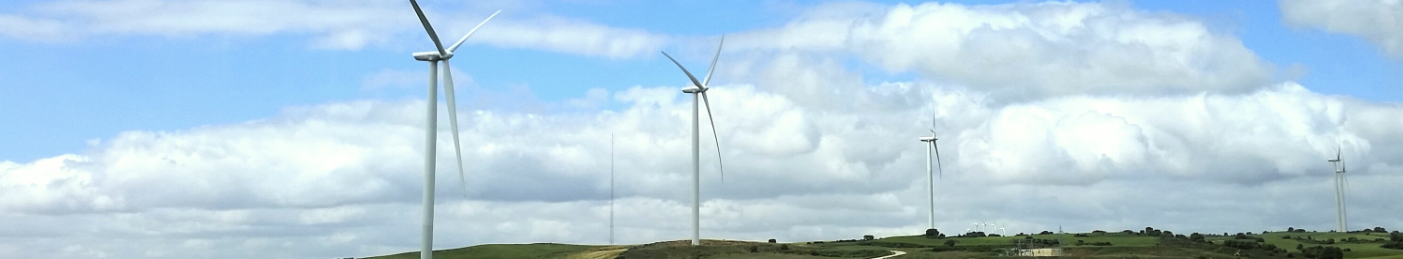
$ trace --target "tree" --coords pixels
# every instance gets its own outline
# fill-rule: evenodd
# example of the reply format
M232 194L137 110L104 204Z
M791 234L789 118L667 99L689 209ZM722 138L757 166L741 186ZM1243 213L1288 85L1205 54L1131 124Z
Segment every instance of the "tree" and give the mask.
M942 234L936 229L932 228L926 230L924 236L928 238L937 238Z
M1381 227L1376 227L1372 229L1374 230L1372 231L1377 232L1387 232L1385 228Z
M1196 233L1192 233L1189 237L1189 240L1196 242L1201 242L1205 241L1205 237L1201 234L1194 232Z
M866 241L874 240L874 236L872 235L864 235L863 240Z
M1294 230L1294 227L1288 227L1288 232L1294 232L1295 228Z
M776 239L770 239L769 238L768 243L776 243Z

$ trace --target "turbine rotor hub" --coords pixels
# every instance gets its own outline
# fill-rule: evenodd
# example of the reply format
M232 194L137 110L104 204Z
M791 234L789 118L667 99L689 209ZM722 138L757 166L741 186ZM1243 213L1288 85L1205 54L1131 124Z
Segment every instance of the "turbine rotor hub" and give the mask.
M414 59L421 61L434 61L445 60L449 59L453 56L452 52L446 55L441 55L435 51L427 51L425 52L418 52L412 53Z
M707 89L692 85L694 86L688 86L681 89L685 93L698 93L703 92Z

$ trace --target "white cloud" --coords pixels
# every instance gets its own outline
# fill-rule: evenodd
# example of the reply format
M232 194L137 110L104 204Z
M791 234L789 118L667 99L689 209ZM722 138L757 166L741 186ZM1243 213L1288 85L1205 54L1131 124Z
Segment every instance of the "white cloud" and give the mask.
M1319 28L1326 31L1360 36L1377 45L1386 53L1396 58L1403 58L1403 1L1391 0L1375 0L1353 1L1329 0L1281 0L1279 2L1283 18L1286 23L1293 25Z
M269 0L237 1L195 0L191 1L144 0L88 1L69 0L30 5L24 14L0 14L0 35L35 41L60 41L110 35L152 35L181 38L210 35L250 37L284 34L311 36L309 45L317 48L340 49L360 49L370 45L389 45L422 44L427 42L421 25L407 3L396 1L273 1ZM531 3L485 3L473 2L466 8L458 6L425 6L425 12L446 44L451 44L489 14L485 13L461 13L454 7L472 10L510 9L490 23L472 42L480 41L506 48L525 48L601 57L624 58L654 51L667 42L667 37L635 29L615 28L590 22L547 15L531 16L523 7Z
M519 20L507 21L482 28L482 41L499 47L540 49L581 55L614 58L625 58L654 53L668 42L668 37L637 29L615 28L582 20L548 16L543 16L528 20Z
M1324 229L1332 223L1328 163L1323 162L1341 142L1352 170L1351 210L1355 227L1403 225L1392 213L1403 209L1390 192L1403 182L1403 151L1381 148L1403 144L1403 107L1311 92L1294 83L1264 83L1268 68L1228 36L1208 32L1191 20L1109 6L1074 4L1036 4L977 7L930 5L891 8L854 4L821 6L790 27L848 24L887 35L854 42L855 28L840 40L807 42L780 50L757 35L738 35L719 70L721 80L710 94L727 175L720 180L710 133L702 132L703 237L711 238L798 241L921 233L926 223L925 150L917 140L932 124L939 133L945 175L935 183L938 229L952 233L976 221L996 222L1013 233L1051 230L1064 225L1071 231L1134 229L1148 226L1180 232L1277 230L1289 227ZM131 131L95 142L85 151L32 161L0 161L0 257L54 256L63 257L208 257L313 258L381 255L417 249L424 134L423 101L354 101L288 108L273 118L163 132ZM691 101L674 86L634 87L620 91L593 90L564 103L584 110L551 114L528 109L464 109L459 115L466 168L467 198L459 187L446 123L439 123L437 247L447 248L486 243L606 243L610 134L617 136L618 231L621 244L683 239L689 236ZM933 63L948 49L918 50L907 58L884 54L871 46L898 43L902 30L925 31L931 17L966 17L971 25L935 27L938 32L1028 37L1032 49L1084 50L1062 57L1075 65L1039 67L1041 60L1003 60L984 65L1020 65L995 73L1032 86L1000 86L979 75ZM868 64L918 72L927 78L872 83L849 67L848 54ZM365 78L366 87L397 85L415 74L390 71ZM1144 65L1096 61L1103 48L1143 56ZM1123 70L1138 72L1084 81L1043 77L1046 70L1118 75ZM507 103L532 93L522 85L512 93L462 94ZM1190 61L1204 49L1227 52L1229 57ZM1023 90L1039 92L1017 102L997 101ZM1136 26L1184 33L1167 35L1135 33ZM607 57L629 53L591 50L577 53ZM1100 25L1118 32L1073 31ZM950 55L995 55L958 49ZM780 28L773 36L806 30ZM593 110L617 102L617 110Z
M981 94L905 82L894 91L935 100L946 175L938 184L941 229L959 229L968 221L988 220L1029 232L1061 224L1075 230L1137 228L1143 224L1179 231L1257 231L1288 226L1322 229L1332 218L1312 213L1329 207L1326 158L1340 139L1352 166L1354 223L1385 226L1403 223L1380 215L1399 206L1384 198L1389 186L1403 183L1397 161L1403 153L1374 148L1403 144L1395 132L1403 127L1403 108L1315 94L1291 82L1246 94L1206 94L1169 97L1065 97L1008 105L985 103ZM4 236L70 236L84 228L98 228L90 237L124 240L110 245L77 237L22 240L28 246L61 248L59 244L84 246L72 252L101 252L117 257L144 255L159 246L166 257L191 255L289 257L362 256L412 250L416 227L422 151L422 103L366 101L289 109L275 118L172 132L128 132L101 142L89 152L27 162L0 162L0 205ZM509 112L466 111L461 115L469 198L461 198L446 133L439 140L440 243L443 248L491 242L603 243L607 226L608 134L617 134L620 231L623 242L637 243L686 238L689 186L690 103L672 87L638 88L616 93L614 99L633 104L625 110L549 115ZM918 103L896 111L827 111L803 108L781 96L744 85L719 85L711 92L727 170L726 182L719 181L711 147L702 148L706 237L797 240L850 238L866 234L908 234L920 230L925 218L924 151L916 140L929 123L929 105ZM245 249L276 247L284 242L311 246L256 254ZM152 245L173 240L195 242L175 247ZM60 222L75 222L73 227L31 228Z
M1248 92L1271 81L1275 69L1247 49L1234 36L1215 31L1199 20L1168 13L1139 11L1123 5L1096 3L1026 3L985 6L927 3L915 6L899 5L889 7L843 4L821 6L784 26L741 33L729 45L733 51L792 51L851 54L892 72L917 72L930 79L967 85L1005 99L1026 100L1049 96L1088 94L1149 94L1214 92L1233 93Z

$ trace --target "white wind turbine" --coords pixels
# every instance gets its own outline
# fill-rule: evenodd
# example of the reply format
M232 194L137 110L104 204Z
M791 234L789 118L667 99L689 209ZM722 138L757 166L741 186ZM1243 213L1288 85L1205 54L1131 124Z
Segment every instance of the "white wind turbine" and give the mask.
M694 170L693 181L693 230L692 245L696 246L700 245L699 228L700 185L699 166L699 110L702 104L705 104L711 126L718 151L718 163L722 179L724 182L724 170L719 147L719 142L714 125L714 118L709 107L709 100L705 92L709 90L708 84L713 72L721 50L721 48L724 44L724 34L705 77L703 81L699 81L687 70L678 62L665 52L662 53L678 66L689 78L694 85L682 88L682 91L693 95L693 135L692 142L693 146L692 153ZM698 97L703 101L698 103Z
M1337 146L1337 158L1327 161L1335 165L1334 173L1335 195L1337 206L1337 215L1336 232L1348 232L1346 197L1345 195L1348 188L1348 182L1346 176L1347 168L1346 164L1342 158L1340 149Z
M461 182L466 192L466 187L458 133L458 124L456 118L456 109L455 96L449 61L453 56L454 51L480 27L497 14L500 10L490 16L449 48L444 48L432 27L416 1L409 0L430 38L436 46L437 51L417 52L412 54L416 60L430 62L429 71L427 109L427 123L425 161L425 188L423 194L423 216L421 254L420 259L432 259L435 180L436 139L437 129L437 92L438 64L441 60L443 64L444 89L452 132L455 154L458 159L458 166Z
M927 161L928 181L929 203L929 224L931 229L935 229L934 220L934 186L935 174L932 170L931 154L933 149L935 156L935 168L940 171L940 175L943 179L943 169L940 163L936 133L934 130L934 117L932 117L932 129L928 129L932 134L928 137L921 137L918 139L922 142L928 142L927 147Z

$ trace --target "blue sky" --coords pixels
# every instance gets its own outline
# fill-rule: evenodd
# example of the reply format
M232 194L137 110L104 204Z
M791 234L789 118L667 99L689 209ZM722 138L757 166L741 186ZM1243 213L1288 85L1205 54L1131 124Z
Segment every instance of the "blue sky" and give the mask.
M621 166L622 242L643 243L686 238L682 221L691 198L674 186L689 184L690 100L678 90L687 80L659 51L666 51L700 76L722 35L726 35L711 98L728 181L714 179L713 150L702 146L705 216L734 221L703 221L706 238L800 241L918 233L926 227L925 152L914 140L936 125L946 176L939 181L938 226L947 230L984 220L1030 232L1066 225L1070 231L1137 229L1148 225L1181 233L1332 227L1334 214L1317 210L1331 205L1326 158L1341 146L1351 166L1353 226L1403 227L1388 193L1403 182L1403 153L1389 148L1403 143L1403 23L1395 17L1403 8L1397 1L1112 1L1108 2L682 1L583 0L493 2L421 1L442 38L450 43L495 10L504 10L454 54L469 196L463 198L451 162L445 112L439 111L439 183L443 223L442 248L488 243L602 243L600 218L607 209L607 143L601 136L618 135ZM0 197L0 257L28 257L50 251L62 257L182 257L186 256L288 258L366 256L413 250L417 212L426 66L409 53L434 49L406 1L356 1L62 0L0 2L0 71ZM1194 202L1198 197L1229 197L1215 203ZM313 244L303 248L279 248L286 243ZM1165 215L1204 215L1188 220ZM453 235L460 228L479 235Z
M407 52L430 49L425 36L400 33L409 42L423 37L422 48L372 46L351 50L310 48L306 34L294 33L248 36L213 33L172 36L144 35L105 35L69 41L29 41L10 39L0 43L0 54L13 61L1 64L0 75L12 93L1 97L8 108L0 112L0 120L16 122L16 126L2 129L7 146L0 150L0 158L22 161L82 150L87 140L105 138L127 130L169 131L205 125L239 122L275 115L283 107L345 100L422 98L421 89L366 90L359 86L365 75L386 69L425 70L424 65L409 58ZM1149 11L1172 12L1203 20L1213 29L1237 35L1247 47L1278 67L1278 77L1295 80L1316 92L1351 96L1370 101L1397 102L1403 99L1403 64L1379 53L1379 48L1360 38L1284 23L1275 2L1146 1L1124 3ZM470 44L455 67L470 74L491 74L497 76L473 78L479 87L492 90L510 89L514 85L528 85L540 102L557 102L582 96L588 88L623 89L634 85L653 86L674 83L673 69L660 54L621 58L579 56L548 51ZM773 1L729 1L666 3L650 1L582 1L538 4L542 12L617 27L634 28L667 35L707 37L728 32L782 25L804 8L817 3ZM860 64L849 64L877 83L887 76L903 76ZM45 1L14 1L4 4L22 15ZM692 57L691 66L704 66L704 59ZM508 12L503 17L520 17L533 15ZM454 22L441 16L430 18L442 23ZM427 1L427 6L446 3ZM465 19L458 23L475 23Z

